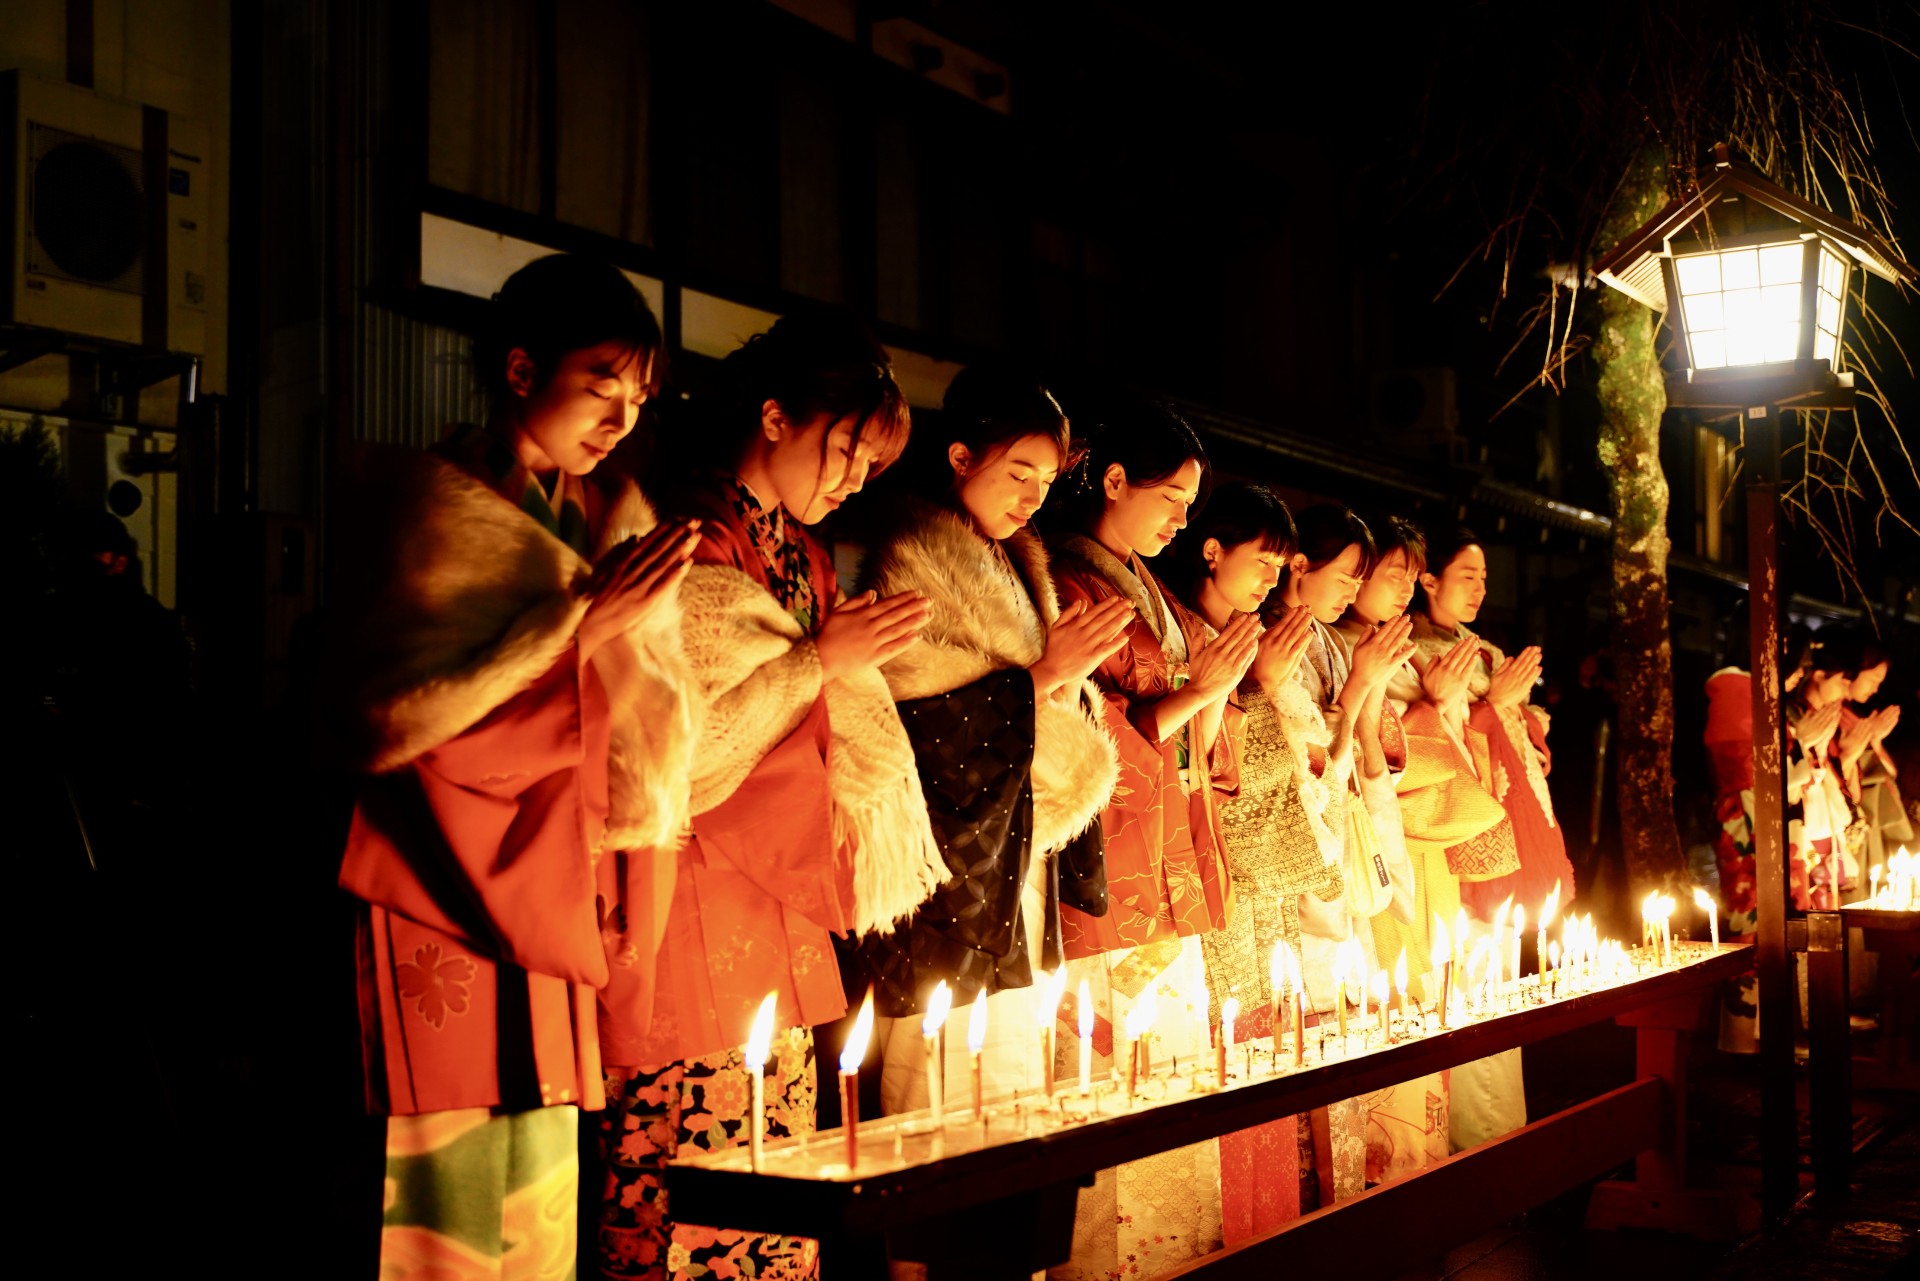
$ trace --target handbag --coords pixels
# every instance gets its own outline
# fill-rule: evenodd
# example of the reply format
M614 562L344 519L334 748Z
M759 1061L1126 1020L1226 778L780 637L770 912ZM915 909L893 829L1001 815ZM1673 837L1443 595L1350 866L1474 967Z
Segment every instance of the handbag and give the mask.
M1350 790L1346 796L1349 839L1344 843L1341 859L1341 875L1350 915L1363 921L1389 909L1392 897L1391 879L1374 830L1372 817L1360 796Z

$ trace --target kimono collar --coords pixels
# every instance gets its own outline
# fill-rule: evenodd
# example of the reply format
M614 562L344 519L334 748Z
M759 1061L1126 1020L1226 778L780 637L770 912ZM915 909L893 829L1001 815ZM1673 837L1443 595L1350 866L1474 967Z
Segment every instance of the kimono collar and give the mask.
M472 424L454 424L436 447L435 451L501 495L583 558L591 558L592 547L586 510L587 500L583 478L560 471L551 496L508 444L487 428Z
M722 476L727 502L739 518L767 576L769 589L784 609L808 635L816 633L823 616L816 592L808 539L797 527L790 528L788 514L780 504L766 505L746 481L730 473Z
M1061 549L1081 559L1110 582L1119 592L1133 604L1157 640L1166 646L1170 620L1166 606L1150 584L1152 580L1149 572L1144 580L1096 540L1084 534L1069 534L1059 540Z

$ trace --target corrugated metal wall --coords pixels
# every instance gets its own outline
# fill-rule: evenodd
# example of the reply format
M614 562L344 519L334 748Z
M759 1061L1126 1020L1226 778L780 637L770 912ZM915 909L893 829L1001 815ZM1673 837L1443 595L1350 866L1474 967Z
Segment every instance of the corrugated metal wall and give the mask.
M360 312L356 389L355 435L359 440L395 445L427 446L437 440L447 422L474 421L485 409L484 393L471 368L471 341L466 335L444 327L413 320L373 304L363 303Z

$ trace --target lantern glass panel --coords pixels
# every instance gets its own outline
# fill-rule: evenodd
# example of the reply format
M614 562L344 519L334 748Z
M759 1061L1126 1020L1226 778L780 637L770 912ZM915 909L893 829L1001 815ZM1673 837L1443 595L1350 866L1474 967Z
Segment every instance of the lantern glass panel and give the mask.
M1725 251L1721 256L1722 289L1729 291L1758 287L1760 281L1758 250L1748 250Z
M1823 247L1821 254L1821 274L1820 285L1822 292L1832 295L1837 298L1843 294L1846 276L1845 264L1831 251Z
M1827 333L1837 334L1839 328L1840 306L1838 298L1822 290L1817 303L1817 323L1819 328Z
M1834 360L1837 344L1837 335L1832 331L1820 328L1816 332L1813 348L1813 357L1818 360L1826 360L1831 364Z
M1702 369L1793 361L1799 354L1803 298L1801 279L1805 261L1805 245L1795 242L1682 256L1675 259L1675 272L1693 367Z
M1797 243L1762 247L1757 251L1761 284L1766 285L1791 285L1797 287L1800 283L1804 258L1803 247Z

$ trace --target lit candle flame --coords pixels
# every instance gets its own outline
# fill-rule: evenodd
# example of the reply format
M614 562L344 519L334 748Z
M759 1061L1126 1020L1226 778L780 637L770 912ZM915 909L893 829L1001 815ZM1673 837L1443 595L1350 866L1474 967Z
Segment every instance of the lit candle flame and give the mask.
M1223 1031L1223 1041L1230 1045L1233 1039L1232 1035L1239 1009L1238 999L1230 996L1222 1003L1221 1012Z
M977 996L969 1016L967 1039L970 1052L977 1054L983 1049L987 1031L987 1004L984 992Z
M929 999L927 1008L922 1021L923 1037L935 1037L942 1029L951 1009L951 991L946 980L940 980L936 985Z
M1396 991L1403 1000L1407 991L1408 975L1408 969L1406 953L1404 947L1400 951L1394 970L1394 985Z
M757 1071L763 1069L770 1055L772 1037L774 1032L777 1001L777 994L770 992L764 999L753 1022L748 1040L742 1053L746 1063Z
M1538 928L1543 930L1549 925L1557 911L1560 900L1562 883L1557 880L1555 886L1543 903Z
M1157 997L1154 988L1150 987L1129 1007L1125 1021L1125 1031L1128 1038L1137 1039L1151 1032L1157 1016Z
M1042 998L1037 1004L1037 1020L1042 1029L1051 1025L1057 1020L1059 1004L1064 994L1067 979L1066 968L1063 963L1041 987Z
M1550 968L1559 969L1562 953L1561 944L1557 939L1549 943L1549 958Z
M842 1073L856 1073L865 1057L874 1021L873 993L869 987L840 1056L840 1068Z
M1524 933L1526 914L1524 905L1516 904L1513 911L1513 930L1516 937Z
M1270 983L1273 992L1277 998L1286 992L1289 975L1289 969L1286 956L1286 942L1282 940L1275 943L1270 960Z
M1437 912L1434 916L1433 940L1430 951L1430 960L1436 968L1448 962L1452 955L1452 944L1446 926Z
M1094 1013L1088 980L1083 979L1079 984L1077 997L1078 1001L1078 1032L1082 1041L1088 1041L1092 1037L1094 1028Z

